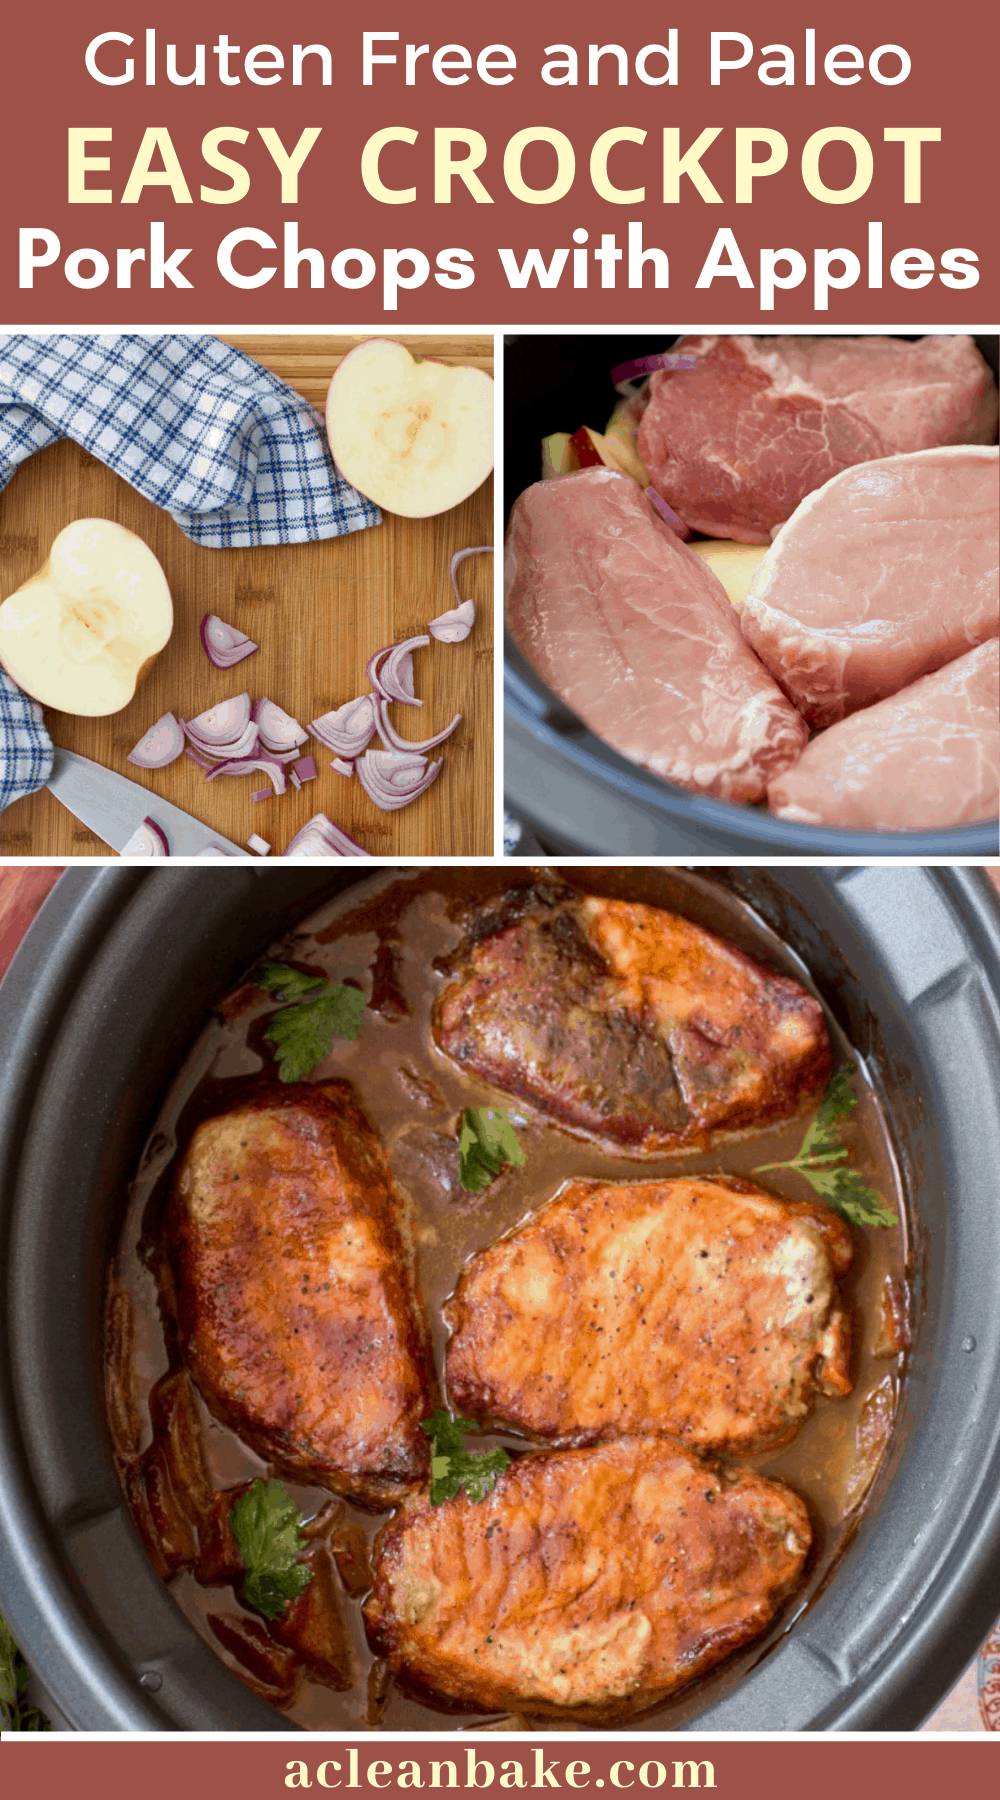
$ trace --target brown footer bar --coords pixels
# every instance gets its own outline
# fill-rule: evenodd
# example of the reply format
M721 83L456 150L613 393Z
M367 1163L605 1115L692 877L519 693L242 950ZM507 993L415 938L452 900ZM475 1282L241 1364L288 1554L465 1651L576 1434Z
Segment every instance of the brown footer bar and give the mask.
M928 1741L926 1737L856 1741L826 1737L804 1740L693 1742L659 1738L608 1741L561 1739L557 1745L495 1739L457 1746L454 1739L393 1740L376 1746L363 1741L242 1739L204 1741L190 1738L52 1741L8 1737L4 1739L2 1786L6 1800L117 1800L119 1794L159 1800L221 1800L236 1790L242 1800L282 1800L302 1790L391 1791L494 1791L609 1790L643 1800L652 1790L709 1790L728 1800L780 1800L805 1793L815 1800L884 1800L887 1791L904 1791L908 1800L938 1800L945 1791L985 1796L990 1783L996 1792L1000 1767L990 1738Z

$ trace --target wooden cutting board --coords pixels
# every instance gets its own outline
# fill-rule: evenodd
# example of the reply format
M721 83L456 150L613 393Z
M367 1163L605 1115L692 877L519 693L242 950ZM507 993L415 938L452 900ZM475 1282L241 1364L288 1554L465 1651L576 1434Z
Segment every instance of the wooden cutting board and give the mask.
M49 710L45 718L54 742L129 777L151 793L172 802L242 846L253 831L269 841L276 856L316 811L324 812L376 857L492 855L493 851L493 557L468 558L458 569L462 595L476 600L476 629L462 645L432 644L414 655L415 686L422 708L393 707L395 729L411 739L429 738L461 711L464 721L438 751L445 763L432 789L405 809L383 813L368 799L355 775L348 780L330 768L331 754L312 738L304 748L316 761L317 779L286 795L254 803L250 792L268 784L263 774L207 780L186 755L164 770L145 773L127 762L127 753L165 711L189 719L219 700L248 690L254 699L267 695L303 724L367 690L364 665L376 649L425 630L427 621L454 604L448 566L454 550L493 542L492 479L452 511L424 521L383 514L382 525L315 544L218 551L192 544L169 517L72 441L62 441L28 460L0 496L0 597L12 593L45 559L56 533L76 518L95 516L116 520L146 541L163 565L176 609L173 635L127 709L105 719L85 719ZM110 849L43 789L0 813L0 856L103 857ZM227 337L322 409L333 369L361 337L278 335ZM200 647L199 622L210 611L255 639L260 651L230 671L215 670ZM491 336L402 337L401 341L423 354L492 371Z

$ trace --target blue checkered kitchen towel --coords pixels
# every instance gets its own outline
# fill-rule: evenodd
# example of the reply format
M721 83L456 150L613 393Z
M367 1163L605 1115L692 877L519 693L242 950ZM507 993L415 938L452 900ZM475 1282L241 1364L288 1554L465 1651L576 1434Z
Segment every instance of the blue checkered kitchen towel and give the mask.
M73 438L171 516L190 539L210 547L225 548L322 540L380 523L380 511L345 481L332 462L319 418L305 400L247 356L212 337L62 334L47 336L0 334L0 490L22 461L61 437ZM51 771L52 748L38 709L0 671L0 810L41 786Z
M27 457L63 436L74 439L172 517L190 539L214 549L323 540L381 522L378 508L354 490L336 470L315 413L305 400L249 357L211 337L112 335L0 335L0 489Z

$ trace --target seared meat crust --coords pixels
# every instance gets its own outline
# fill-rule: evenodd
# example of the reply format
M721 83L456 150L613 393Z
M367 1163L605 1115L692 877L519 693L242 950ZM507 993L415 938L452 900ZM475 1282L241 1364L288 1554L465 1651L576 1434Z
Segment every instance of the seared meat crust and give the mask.
M247 1104L201 1124L193 1135L170 1201L167 1231L178 1325L185 1361L211 1409L266 1458L287 1470L374 1505L394 1500L421 1479L428 1469L427 1441L418 1423L434 1407L425 1329L415 1296L401 1227L402 1203L373 1129L345 1080L264 1091Z
M452 1332L445 1361L449 1396L455 1411L478 1420L499 1421L558 1445L587 1444L630 1433L666 1432L694 1447L750 1454L789 1442L809 1414L816 1392L849 1392L850 1327L835 1284L853 1259L850 1232L838 1216L820 1205L779 1199L743 1180L715 1177L618 1184L573 1180L531 1219L469 1259L444 1313Z
M821 1007L797 982L764 968L738 948L678 916L649 906L574 894L557 898L541 896L512 920L481 932L475 928L451 965L457 977L441 992L434 1012L434 1034L441 1051L500 1090L535 1105L545 1117L630 1152L654 1154L685 1147L702 1148L720 1135L788 1117L822 1086L830 1071L830 1050Z
M374 1588L364 1608L369 1635L394 1672L422 1688L484 1710L516 1708L540 1714L638 1711L693 1680L764 1630L800 1576L812 1537L805 1505L789 1489L744 1470L721 1472L665 1438L626 1438L596 1449L528 1455L514 1463L480 1504L462 1496L433 1507L425 1495L408 1502L376 1539Z

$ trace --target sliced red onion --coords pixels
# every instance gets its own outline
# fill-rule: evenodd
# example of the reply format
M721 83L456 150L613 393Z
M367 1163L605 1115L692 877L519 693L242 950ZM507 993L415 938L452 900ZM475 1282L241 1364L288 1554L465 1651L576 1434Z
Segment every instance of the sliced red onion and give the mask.
M354 769L354 765L353 761L348 761L338 757L334 757L331 762L331 767L337 772L343 776L349 778L353 775Z
M251 720L251 703L249 692L207 709L195 718L187 722L188 734L203 744L225 746L243 734Z
M260 730L254 721L249 722L239 736L226 743L219 743L207 741L188 723L181 721L183 729L193 746L200 752L216 759L227 759L249 755L257 746Z
M207 772L214 766L209 757L194 749L189 744L184 753L200 767Z
M289 771L289 777L293 786L296 790L300 789L302 784L295 768L293 766Z
M416 635L389 649L386 659L378 674L378 689L382 698L399 701L404 704L421 706L424 702L415 696L413 681L412 650L429 646L430 637L426 633Z
M383 810L397 810L407 805L426 791L435 780L443 763L439 760L428 767L423 755L369 750L356 766L359 780L371 799Z
M269 699L263 698L254 704L251 717L258 725L262 744L271 752L289 751L306 742L308 734L297 721Z
M379 665L388 655L393 646L385 646L371 657L366 665L366 677L370 684L381 697L390 698L382 689L379 673Z
M473 601L469 599L461 602L457 607L446 612L429 622L427 629L430 635L438 641L449 643L456 643L466 640L475 623L475 607Z
M690 529L655 489L650 486L645 491L647 498L665 521L680 538L685 540L690 538L691 533Z
M167 712L156 722L128 755L127 760L140 768L154 770L166 767L180 756L184 748L184 734L181 726L172 712Z
M229 860L227 853L212 845L208 845L197 853L197 859L214 859Z
M312 721L309 729L324 745L335 753L351 757L359 756L365 749L376 729L376 701L369 695L363 695Z
M462 597L457 583L456 572L460 563L470 556L485 554L493 555L493 546L487 546L471 547L455 552L450 560L450 578L457 602L461 603Z
M326 815L318 812L296 835L283 853L283 857L360 857L369 858L369 854L344 831L332 823Z
M200 628L203 647L208 658L216 668L227 669L256 652L259 646L247 636L221 620L217 615L208 614L203 617Z
M169 842L165 832L155 819L146 816L121 851L121 857L142 857L165 858L170 856Z
M286 790L285 768L276 757L267 754L229 759L216 765L206 776L206 780L210 781L219 775L236 776L248 774L258 768L267 775L276 794L283 794Z
M317 771L313 756L307 756L299 759L296 768L300 781L312 780L317 778Z
M257 855L264 857L270 853L272 847L270 843L254 832L246 841L248 847L254 851Z
M270 788L255 790L251 792L251 800L254 802L269 800L275 796L273 790Z
M378 723L378 733L387 749L411 754L422 755L446 739L456 728L461 721L462 715L457 713L449 726L430 738L421 742L411 742L400 737L392 725L388 715L388 703L379 699L377 703Z

